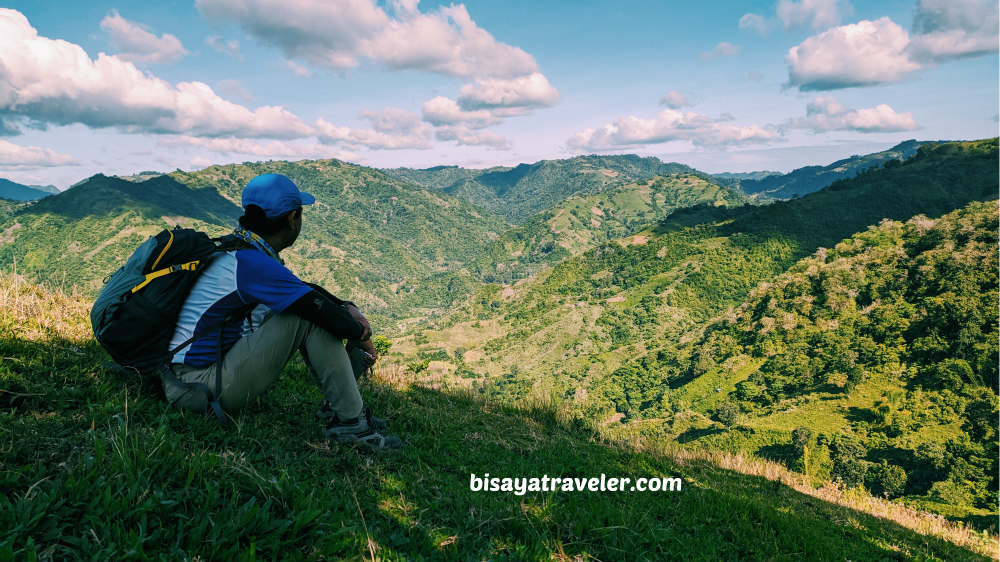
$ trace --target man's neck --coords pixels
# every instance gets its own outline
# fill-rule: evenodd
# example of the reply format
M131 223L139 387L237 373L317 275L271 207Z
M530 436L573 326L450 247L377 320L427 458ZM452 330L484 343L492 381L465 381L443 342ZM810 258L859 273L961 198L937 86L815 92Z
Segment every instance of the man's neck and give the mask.
M261 235L261 238L265 240L277 254L289 246L284 238L279 232L275 234L267 235Z

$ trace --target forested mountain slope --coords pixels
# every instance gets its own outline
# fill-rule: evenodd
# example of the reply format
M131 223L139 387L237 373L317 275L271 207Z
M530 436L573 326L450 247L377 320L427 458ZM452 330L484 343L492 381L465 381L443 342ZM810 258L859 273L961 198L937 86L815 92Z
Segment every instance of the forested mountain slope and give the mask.
M837 161L825 166L808 166L794 170L786 174L770 175L759 178L740 178L736 185L746 193L752 195L759 195L781 199L788 199L805 195L819 190L840 179L850 178L868 169L877 168L886 162L896 160L905 160L915 155L919 147L928 143L909 140L895 146L888 150L865 155L857 155Z
M520 224L537 213L550 209L568 197L575 195L585 196L600 192L607 188L648 179L661 175L682 174L693 174L698 172L685 165L663 162L655 158L632 155L618 155L600 156L592 155L559 160L545 160L530 164L521 164L513 168L503 167L475 170L452 167L438 167L421 170L402 168L383 170L389 175L430 188L439 189L493 211L515 224Z
M10 267L16 262L19 271L43 282L78 288L88 295L96 294L104 277L117 268L144 239L162 229L178 225L198 228L218 236L231 230L242 211L238 203L243 184L259 173L284 173L317 197L317 204L305 210L304 236L284 257L303 278L319 283L366 306L374 315L389 318L415 308L447 306L448 281L434 278L456 270L508 226L502 219L459 199L399 182L370 169L331 160L215 166L193 173L177 172L134 182L98 175L67 191L14 212L0 227L0 264Z

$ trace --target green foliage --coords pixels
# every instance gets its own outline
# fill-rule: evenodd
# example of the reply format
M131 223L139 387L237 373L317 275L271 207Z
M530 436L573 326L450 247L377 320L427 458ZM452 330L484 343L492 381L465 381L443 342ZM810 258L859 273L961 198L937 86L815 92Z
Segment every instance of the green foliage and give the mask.
M738 405L732 402L724 402L716 409L713 418L729 428L733 427L736 423L740 414L740 409Z
M387 337L381 334L377 334L372 337L372 342L378 356L384 356L388 353L392 346L392 341Z
M861 440L854 436L846 435L841 435L833 442L833 448L831 477L842 483L845 487L851 488L861 485L865 480L868 473L869 463L864 460L867 454L867 450Z
M890 498L899 497L903 492L905 488L907 477L905 470L897 465L888 464L884 458L881 463L871 465L867 476L868 480L867 484L872 493Z
M804 448L810 443L812 436L812 431L807 427L801 426L792 431L792 440L795 447Z
M412 373L416 375L426 370L429 366L431 359L427 358L425 359L408 363L407 366L407 370Z
M760 368L734 387L733 398L756 405L761 416L776 410L779 404L807 394L853 395L867 381L893 389L852 415L862 443L905 473L904 485L906 494L926 494L933 483L949 478L976 492L969 498L974 505L987 505L996 482L996 459L988 460L984 451L996 448L997 423L998 306L997 205L978 202L934 220L919 215L905 223L887 221L803 260L768 285L755 290L736 314L709 327L690 355L688 373L703 371L702 358L709 353L718 364L749 354L763 361ZM835 453L833 473L849 483L860 484L863 462L853 468ZM889 477L876 471L870 487L894 496L904 493L882 481ZM917 436L933 428L950 437L937 445ZM941 447L944 443L963 454L950 454Z
M305 365L296 359L261 399L233 417L231 430L224 430L209 416L169 409L133 382L100 368L107 357L86 333L86 306L23 286L13 290L3 278L0 291L8 299L0 317L0 372L21 382L0 395L0 559L21 560L259 560L483 560L617 559L626 551L630 560L811 559L879 560L896 557L900 551L923 560L989 560L970 550L798 492L784 485L698 463L675 463L666 456L608 442L584 424L561 424L553 411L528 407L510 408L420 386L397 388L367 383L362 389L366 402L407 441L402 452L380 455L326 443L312 414L321 397ZM470 490L470 474L503 477L681 477L681 492L531 492L524 495Z
M691 167L673 163L664 163L655 158L632 155L615 156L583 156L562 160L548 160L530 164L522 164L512 168L498 167L482 170L474 170L442 166L421 170L404 168L384 170L387 175L430 188L435 188L462 198L500 215L515 224L521 224L534 215L555 206L571 196L596 194L617 186L651 178L659 175L680 174L698 174Z

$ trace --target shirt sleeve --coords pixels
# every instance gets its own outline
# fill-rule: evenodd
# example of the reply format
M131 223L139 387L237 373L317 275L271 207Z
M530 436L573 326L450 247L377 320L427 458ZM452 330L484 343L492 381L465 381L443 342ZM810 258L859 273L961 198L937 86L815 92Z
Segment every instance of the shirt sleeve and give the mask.
M248 303L259 303L268 307L276 314L282 314L288 306L313 290L283 265L258 250L240 250L236 252L237 264L237 289L242 299Z

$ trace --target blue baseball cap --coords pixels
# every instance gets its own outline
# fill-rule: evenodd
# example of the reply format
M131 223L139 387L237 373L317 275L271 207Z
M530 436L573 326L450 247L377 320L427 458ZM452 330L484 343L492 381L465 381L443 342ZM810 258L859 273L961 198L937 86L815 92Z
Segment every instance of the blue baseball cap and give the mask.
M315 201L314 196L308 193L299 191L296 185L287 177L280 174L264 174L254 178L247 184L242 193L242 206L245 210L248 205L254 204L263 209L268 219L280 217L304 205L312 205Z

